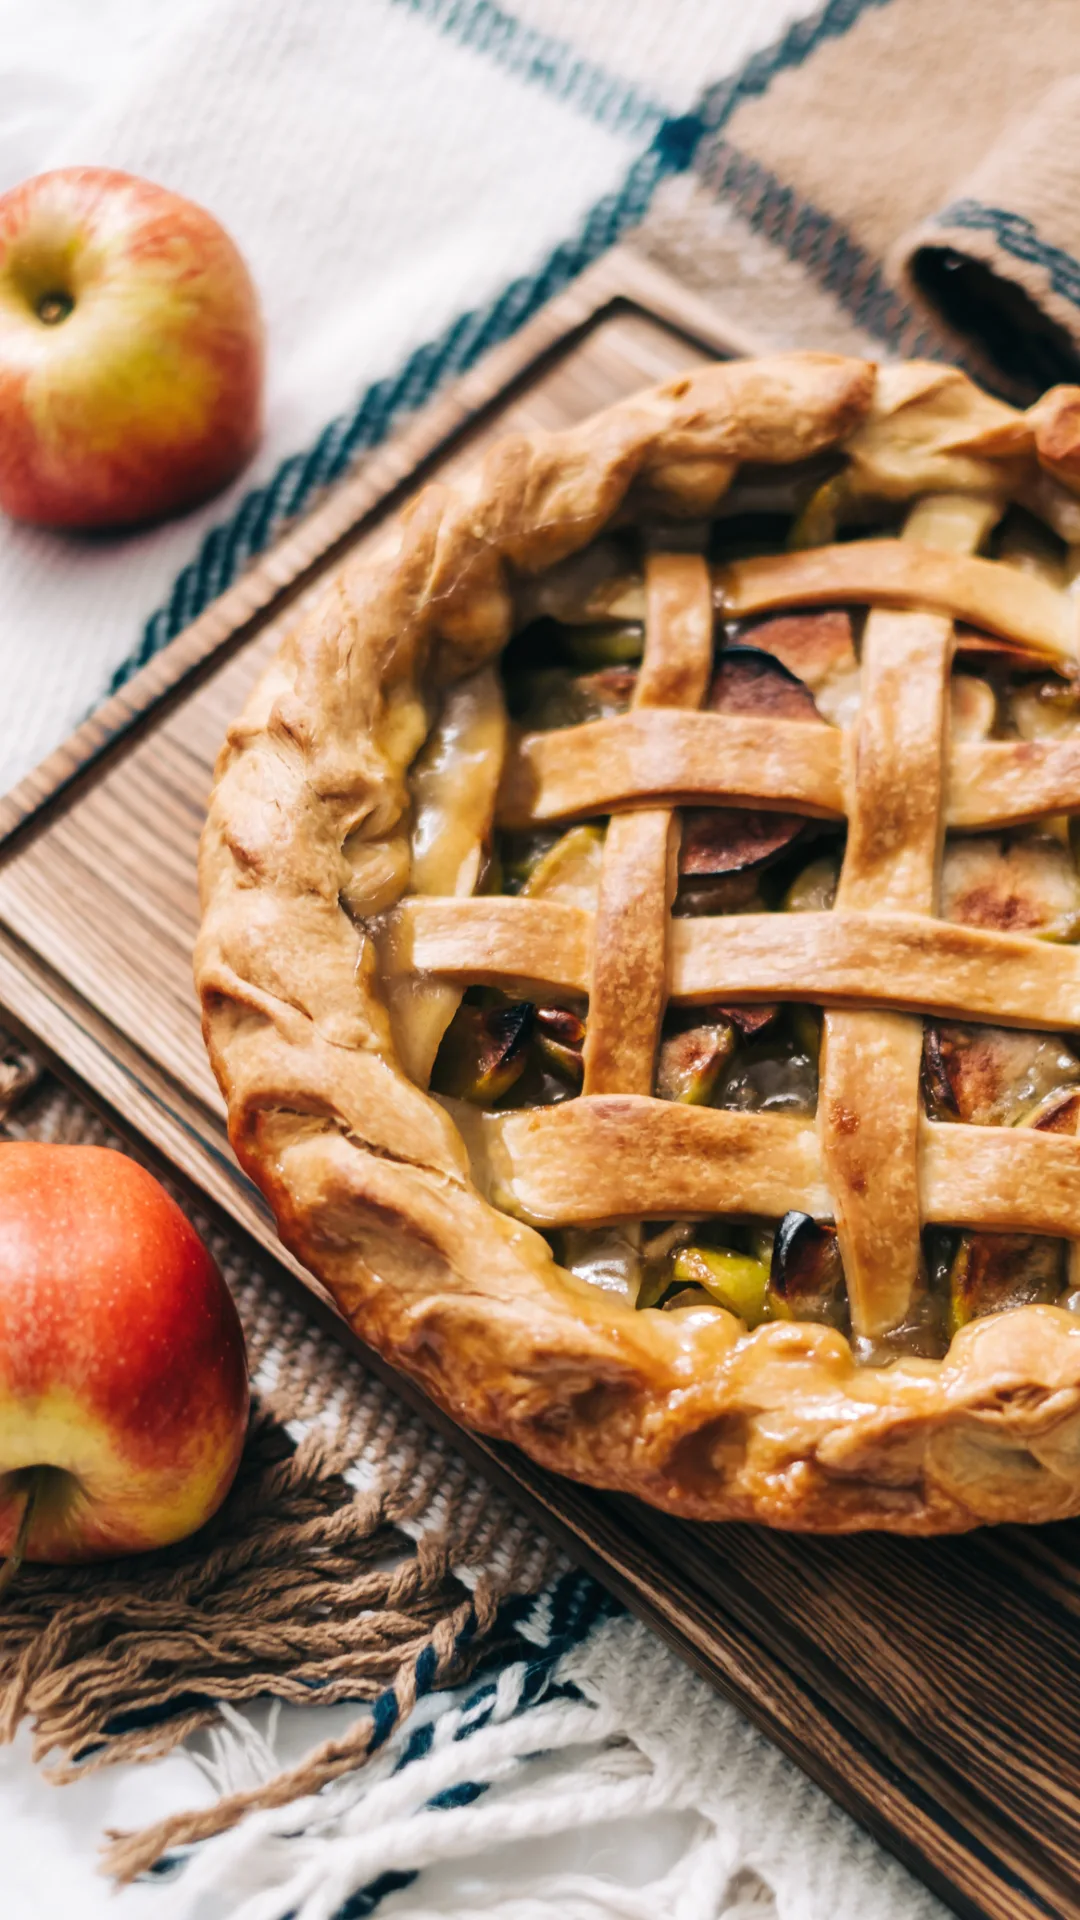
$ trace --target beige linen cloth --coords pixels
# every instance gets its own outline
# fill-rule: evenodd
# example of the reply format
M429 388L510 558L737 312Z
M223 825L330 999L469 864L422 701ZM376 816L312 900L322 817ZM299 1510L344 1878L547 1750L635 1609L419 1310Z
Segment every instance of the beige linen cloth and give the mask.
M701 113L720 125L702 139L690 171L660 189L642 234L649 248L769 343L848 346L962 359L976 375L1019 399L1080 373L1080 8L1069 0L850 0L824 8L806 28L809 49L734 94L723 84L707 93Z

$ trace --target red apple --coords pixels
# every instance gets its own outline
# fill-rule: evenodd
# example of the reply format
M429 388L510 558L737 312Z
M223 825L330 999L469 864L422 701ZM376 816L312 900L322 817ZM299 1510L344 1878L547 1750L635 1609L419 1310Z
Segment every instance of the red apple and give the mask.
M260 432L264 337L256 292L241 255L221 226L199 205L121 171L73 167L43 174L0 197L0 508L17 519L54 527L99 528L143 522L190 507L225 485L248 460Z
M193 1531L216 1510L233 1480L245 1435L248 1401L244 1341L236 1309L216 1264L182 1211L149 1173L123 1154L97 1147L0 1143L0 1554L13 1555L31 1489L33 1500L21 1549L28 1560L81 1560L165 1545Z

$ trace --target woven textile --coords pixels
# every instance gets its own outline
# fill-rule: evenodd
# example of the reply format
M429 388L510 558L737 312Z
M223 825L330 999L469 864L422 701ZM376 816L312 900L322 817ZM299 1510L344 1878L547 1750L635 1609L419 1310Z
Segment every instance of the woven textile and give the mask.
M172 1809L146 1828L111 1835L102 1864L123 1883L153 1867L161 1919L348 1920L377 1911L389 1920L605 1920L935 1920L943 1911L787 1761L588 1577L571 1569L507 1502L473 1478L451 1449L318 1329L256 1268L196 1216L223 1266L243 1317L257 1403L244 1464L226 1508L199 1537L161 1553L91 1569L26 1568L5 1602L0 1642L0 1740L30 1717L36 1756L67 1785L117 1763L155 1761L195 1737L212 1794ZM115 1144L97 1119L17 1047L0 1054L0 1101L10 1101L8 1137ZM316 1697L334 1730L285 1765L277 1714ZM237 1707L269 1696L275 1703L265 1732ZM52 1906L18 1900L10 1920L35 1920Z

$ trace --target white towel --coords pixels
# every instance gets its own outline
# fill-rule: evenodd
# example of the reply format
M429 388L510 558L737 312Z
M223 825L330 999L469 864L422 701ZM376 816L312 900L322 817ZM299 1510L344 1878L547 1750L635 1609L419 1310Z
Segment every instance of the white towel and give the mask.
M224 223L248 259L264 304L270 344L267 431L256 461L224 496L178 521L140 536L82 539L0 524L0 791L38 762L99 699L212 527L226 526L252 488L271 480L287 456L307 454L330 421L351 414L372 382L394 382L416 348L440 340L463 314L489 315L506 287L540 273L565 242L571 254L551 275L551 286L615 235L608 209L665 121L688 112L704 83L733 68L798 10L791 0L579 0L529 0L515 17L482 0L131 0L0 0L0 189L45 168L78 163L126 168L200 201ZM399 403L415 403L476 344L467 337L431 371L422 365ZM196 608L190 583L153 631L158 640ZM503 333L546 291L542 280L495 318ZM620 217L643 211L656 169L646 166ZM218 552L198 580L199 601L224 581ZM388 425L377 399L366 437ZM597 206L601 215L581 248L581 229ZM290 506L296 491L286 484L276 504Z

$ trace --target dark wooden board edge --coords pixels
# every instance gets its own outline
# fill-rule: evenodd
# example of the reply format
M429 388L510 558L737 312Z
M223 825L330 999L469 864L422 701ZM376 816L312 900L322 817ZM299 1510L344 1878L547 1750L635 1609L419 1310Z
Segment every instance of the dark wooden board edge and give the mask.
M1047 1914L1079 1913L1073 1888L1062 1888L1043 1870L1034 1844L1023 1880L1012 1878L992 1845L993 1809L987 1809L984 1839L971 1832L971 1796L898 1731L891 1754L879 1744L880 1708L806 1684L813 1653L774 1618L764 1633L755 1593L734 1609L712 1586L715 1570L704 1563L688 1572L680 1533L679 1591L672 1591L670 1519L550 1477L512 1449L465 1432L415 1387L362 1345L310 1277L283 1252L261 1198L236 1170L219 1115L220 1152L205 1147L206 1109L5 930L0 929L0 1003L6 1023L43 1049L53 1068L147 1159L175 1177L293 1291L306 1308L474 1465L534 1516L550 1535L652 1627L965 1920L1043 1920ZM422 470L543 363L618 305L637 308L699 346L725 355L754 349L712 310L673 280L621 248L596 265L516 335L403 427L31 774L0 802L0 850L26 827L45 820L78 781L297 594L318 569Z

